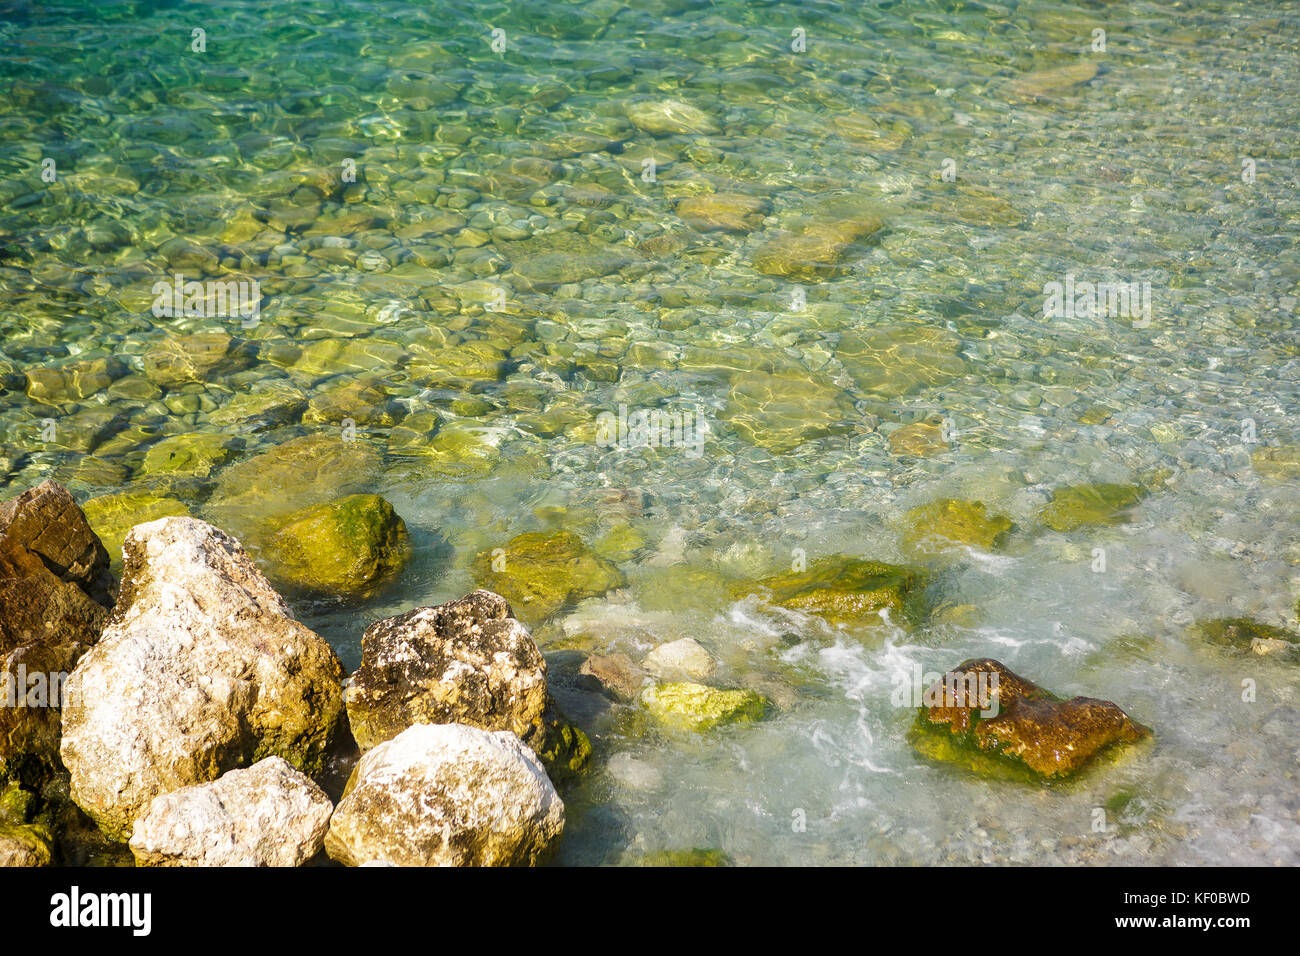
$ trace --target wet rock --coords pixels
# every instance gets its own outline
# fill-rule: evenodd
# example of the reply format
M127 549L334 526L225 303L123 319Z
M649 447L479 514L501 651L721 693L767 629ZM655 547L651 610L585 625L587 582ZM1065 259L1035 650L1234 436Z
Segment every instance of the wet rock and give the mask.
M302 418L303 422L340 426L349 421L354 424L386 427L396 424L402 417L403 411L387 392L384 381L367 377L352 379L340 376L317 391L310 399Z
M949 442L945 440L942 429L939 425L927 422L916 422L901 427L891 432L888 437L891 454L898 456L930 457L948 451L951 447Z
M579 669L579 686L596 691L615 701L626 703L638 698L647 674L625 654L617 653L608 655L592 654L585 659Z
M625 247L615 246L572 232L562 232L543 235L511 244L509 251L513 272L526 290L546 291L561 285L610 274L618 271L634 260L635 256Z
M474 565L476 579L480 585L505 597L522 620L535 625L565 606L582 599L600 595L611 589L623 586L626 580L614 564L596 555L578 536L568 532L547 533L533 532L520 535L511 540L499 554L480 553Z
M59 768L60 706L66 698L65 680L83 654L99 639L116 593L107 553L70 494L61 486L48 481L0 505L0 782L13 777L36 786Z
M258 386L255 391L237 393L209 415L208 420L214 426L239 425L261 425L266 426L289 423L298 419L308 404L305 394L293 386L280 382L269 382Z
M1270 446L1257 449L1251 456L1251 461L1254 471L1265 479L1280 481L1289 481L1300 480L1300 445L1290 445L1288 446Z
M215 489L207 504L207 512L221 527L227 527L241 539L260 540L280 520L294 511L333 500L342 495L364 492L380 471L381 456L365 442L345 440L337 434L320 433L296 438L223 469L218 475Z
M1090 82L1098 73L1098 65L1092 60L1085 59L1060 67L1040 70L1018 76L1005 84L1004 91L1009 99L1027 101L1050 99L1071 92L1074 88Z
M110 836L125 842L133 824L155 797L187 785L206 782L269 756L279 756L309 775L320 772L342 712L341 665L328 644L298 621L233 538L197 519L173 516L137 526L126 536L122 595L98 644L82 658L67 684L61 756L71 775L71 798Z
M375 863L403 866L492 866L537 865L550 860L564 829L564 805L536 757L514 734L504 731L493 732L455 724L416 724L363 755L332 818L325 845L331 858L351 866Z
M962 222L973 225L986 226L1018 224L1024 220L1024 215L1008 201L989 189L969 184L958 184L952 193L937 205L938 210L947 215L952 215Z
M1273 656L1300 663L1300 635L1290 630L1247 618L1221 618L1196 622L1191 629L1193 636L1213 645L1247 651L1254 654Z
M1098 483L1094 484L1058 487L1051 492L1051 500L1039 513L1038 518L1046 527L1059 532L1067 532L1083 527L1113 526L1129 521L1129 511L1146 495L1141 486L1130 484Z
M31 400L45 404L54 405L83 400L107 387L127 373L127 367L117 358L99 358L69 363L53 368L37 368L28 370L26 374L26 394Z
M0 821L0 868L31 868L49 866L52 860L54 849L54 840L48 829L41 824L11 825Z
M816 282L839 274L841 262L857 244L883 231L884 220L867 206L842 200L823 204L820 210L791 224L790 228L762 245L755 253L754 267L759 273L799 281Z
M129 530L136 525L166 517L188 515L188 510L184 504L175 499L142 492L121 492L87 500L83 507L87 520L101 540L109 554L112 569L120 574L122 561L121 554L122 545Z
M989 516L983 503L946 498L909 510L905 519L904 543L913 549L923 553L933 553L948 549L955 545L968 545L984 551L995 551L1002 545L1015 526L1009 518L1001 515Z
M353 735L363 752L395 736L414 724L461 724L492 731L507 730L517 735L541 758L556 780L585 769L591 750L587 737L562 717L548 691L546 662L524 625L514 618L505 598L480 589L460 599L434 607L422 608L372 624L362 637L362 664L349 680L345 700Z
M658 723L668 728L700 733L721 725L762 720L770 706L763 696L751 690L741 689L724 690L692 682L672 682L647 687L641 694L641 702Z
M1134 722L1115 703L1083 697L1062 700L989 658L966 661L928 690L911 735L913 744L925 757L954 762L981 773L996 774L1001 769L1027 778L1054 779L1075 774L1099 754L1115 745L1135 742L1150 735L1150 730Z
M717 667L715 661L705 648L692 638L683 638L657 646L644 659L643 666L650 674L660 678L683 678L693 680L699 680L709 677Z
M425 387L455 389L459 391L478 391L502 379L507 367L507 355L504 350L484 342L473 342L455 346L442 346L417 351L407 368L407 373L413 382Z
M760 580L756 586L732 585L733 596L741 597L756 590L764 594L773 605L820 615L833 623L852 624L880 624L883 610L897 623L921 619L926 611L925 591L927 575L924 569L864 560L841 555L818 559L804 571L791 571Z
M401 572L409 560L411 548L405 523L385 498L370 494L357 494L290 514L267 542L263 555L273 579L303 591L353 600L372 595Z
M761 226L764 218L771 211L771 204L763 198L731 193L716 193L685 198L678 203L676 212L686 223L701 231L722 231L736 233L748 233Z
M142 356L143 369L149 380L157 385L169 388L193 382L201 382L221 378L249 366L255 358L255 352L249 345L225 333L213 332L167 338L155 345Z
M794 371L769 374L758 372L735 376L720 418L732 426L744 440L778 454L791 452L808 440L849 431L852 426L853 410L845 392L821 377L808 373Z
M859 111L834 116L833 130L852 144L873 151L895 151L912 137L912 127L903 119L885 114L875 115Z
M169 866L293 867L303 865L321 851L334 805L319 786L278 757L269 757L246 769L231 770L212 782L184 787L155 798L144 815L136 820L129 844L138 866Z
M860 389L880 398L895 398L929 387L946 384L965 371L966 363L959 353L962 342L959 336L945 329L928 326L907 325L875 328L860 332L845 332L841 338L835 353Z
M719 132L719 128L708 115L696 107L675 99L647 100L629 104L626 109L628 119L637 127L656 136L665 136L681 134L711 135Z
M146 452L142 469L143 475L186 475L206 478L232 457L239 445L238 440L231 436L218 433L195 432L167 437L155 444Z

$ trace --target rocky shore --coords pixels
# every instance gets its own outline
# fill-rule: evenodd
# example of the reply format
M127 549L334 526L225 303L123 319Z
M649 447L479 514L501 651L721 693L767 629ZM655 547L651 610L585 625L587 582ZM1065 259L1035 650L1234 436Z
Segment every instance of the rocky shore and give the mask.
M7 696L0 710L0 863L7 865L84 864L181 866L418 865L537 865L553 859L566 826L562 789L585 774L597 758L587 731L564 715L548 683L548 664L511 601L539 624L576 595L602 592L622 581L619 570L570 533L516 537L509 566L482 564L480 578L496 588L374 622L363 634L361 666L349 677L329 643L302 624L238 540L204 520L175 514L142 521L123 533L120 583L100 537L66 488L48 481L0 505L0 663ZM1057 697L993 659L968 660L926 688L908 737L918 756L983 777L1047 786L1152 739L1152 731L1106 700ZM904 533L922 563L903 566L833 555L791 573L729 584L732 600L751 597L836 624L918 623L951 612L935 585L950 547L1002 548L1017 527L976 503L944 499L910 512ZM755 688L717 683L715 658L697 640L685 638L655 646L641 658L585 653L578 674L580 686L638 714L659 734L703 735L779 717L783 704ZM313 506L308 515L277 521L275 533L300 540L287 566L319 568L327 581L368 582L400 571L407 532L390 506L353 495ZM1221 652L1295 656L1297 635L1243 617L1198 622L1188 638ZM1141 493L1108 487L1061 490L1041 518L1047 529L1120 521ZM722 852L696 848L642 862L718 862ZM274 548L262 552L273 573L284 573Z

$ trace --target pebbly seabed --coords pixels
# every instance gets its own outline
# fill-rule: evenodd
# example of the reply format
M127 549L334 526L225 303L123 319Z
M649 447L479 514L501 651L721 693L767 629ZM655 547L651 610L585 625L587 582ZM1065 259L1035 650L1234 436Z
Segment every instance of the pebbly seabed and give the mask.
M462 645L403 617L489 591L510 608L497 626L530 681L528 716L482 716L490 694L442 700L440 675L402 673L420 691L360 732L367 752L434 715L520 740L449 739L520 795L519 859L570 864L1300 863L1300 798L1294 785L1300 571L1300 271L1295 140L1300 10L1213 0L1188 11L1146 4L691 5L668 1L634 5L317 3L300 9L242 7L206 24L100 6L15 16L1 24L0 183L0 496L12 501L50 478L68 489L94 545L62 498L5 536L6 609L30 585L52 602L1 622L6 727L52 760L4 790L0 827L47 828L23 857L130 862L138 804L101 813L64 758L68 720L48 705L121 623L114 605L146 587L148 565L122 561L130 528L197 519L232 541L265 582L264 605L323 668L297 726L265 728L242 710L239 682L207 687L211 723L258 727L226 753L209 738L166 761L172 812L200 815L218 784L284 808L313 858L354 764L335 726L355 726L340 682L371 667L364 634L468 667ZM1038 690L1014 699L1106 742L1078 773L1042 780L1009 701L1001 723L934 720L925 696L947 673L988 660ZM127 666L99 684L154 699L158 687ZM70 639L36 650L32 638L57 611ZM373 766L408 766L413 746L391 748ZM1085 704L1112 701L1134 728ZM43 707L15 706L37 680Z

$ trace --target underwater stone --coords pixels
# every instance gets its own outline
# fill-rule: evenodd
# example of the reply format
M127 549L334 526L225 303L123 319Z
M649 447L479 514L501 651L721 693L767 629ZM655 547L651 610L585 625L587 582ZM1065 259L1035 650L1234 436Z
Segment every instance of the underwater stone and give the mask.
M992 659L968 660L950 672L950 683L939 682L926 690L926 700L935 704L920 707L911 742L925 755L940 760L959 762L977 771L1004 764L1013 772L1027 769L1031 776L1049 780L1075 774L1102 751L1119 744L1135 742L1150 735L1149 729L1132 721L1117 705L1108 701L1082 697L1061 700ZM995 716L982 716L982 712L996 711ZM979 691L982 674L985 692Z
M598 596L613 588L622 587L626 581L616 566L600 557L575 534L564 531L555 533L535 532L522 534L512 539L495 558L492 552L480 553L474 564L476 578L481 585L504 596L522 619L535 625L569 604L588 597Z
M411 548L405 523L386 499L374 494L356 494L290 514L267 543L263 553L271 577L303 591L353 600L370 596L402 571L410 558Z
M983 503L946 498L908 510L904 543L918 551L929 553L943 550L954 545L969 545L985 551L996 551L1015 526L1009 518L1001 515L989 516Z
M1087 485L1065 486L1053 489L1050 502L1039 513L1038 518L1046 527L1059 532L1067 532L1082 527L1118 525L1129 521L1128 511L1146 495L1139 485L1126 484L1100 483Z
M700 733L721 725L757 721L764 717L769 707L767 700L760 694L746 689L725 690L691 682L674 682L647 687L641 694L641 702L658 723L670 728Z
M880 611L892 612L907 620L919 619L925 611L924 593L928 577L925 569L858 559L843 555L836 555L816 560L804 571L791 571L762 579L754 586L732 585L732 595L740 598L756 589L765 592L771 604L819 615L834 623L853 624L881 624Z

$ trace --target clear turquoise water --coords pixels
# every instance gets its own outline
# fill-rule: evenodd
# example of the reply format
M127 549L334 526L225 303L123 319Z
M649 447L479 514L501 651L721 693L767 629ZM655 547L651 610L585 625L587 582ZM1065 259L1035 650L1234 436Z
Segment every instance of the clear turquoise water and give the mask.
M622 862L654 850L715 847L742 863L978 862L1300 863L1296 668L1207 650L1184 639L1194 618L1245 614L1294 628L1300 577L1297 477L1252 466L1251 451L1300 443L1297 148L1300 8L1214 3L577 4L5 5L0 46L0 373L6 495L54 475L83 499L128 489L163 492L203 515L220 474L168 477L147 467L148 449L168 435L229 434L237 460L329 425L304 420L300 406L276 416L221 415L236 400L274 386L308 400L359 379L376 387L387 416L359 403L360 440L387 456L371 489L390 498L413 532L416 558L396 587L359 609L299 602L299 611L355 667L366 622L469 590L473 557L526 530L570 527L592 539L628 521L642 544L620 558L629 588L589 601L537 631L566 705L594 734L598 767L570 802L564 862ZM1167 476L1126 525L1100 531L1024 533L1004 555L969 555L947 570L949 595L978 614L880 640L746 602L690 603L658 592L658 570L686 565L750 578L788 566L793 549L902 560L898 521L908 508L947 494L980 499L1028 529L1053 486L1079 481L1127 481L1156 472ZM967 778L918 762L903 737L910 717L888 703L894 674L919 662L929 672L989 654L1057 691L1111 698L1158 731L1156 747L1065 790L1037 793ZM722 662L716 680L762 687L781 707L771 720L693 740L638 733L567 684L582 650L644 651L692 635ZM829 194L870 201L888 226L827 281L805 284L807 309L791 311L792 282L754 270L757 249ZM702 409L713 430L702 455L600 448L589 423L616 407ZM175 272L258 279L266 298L254 329L223 318L154 318L150 287ZM866 330L893 342L919 327L955 340L946 375L917 374L900 358L901 386L864 391L845 343ZM1152 283L1151 326L1114 318L1044 319L1042 286L1069 275ZM172 388L150 383L144 360L169 334L215 331L244 339L248 362ZM701 232L675 214L679 199L715 191L744 193L770 202L768 218L749 233ZM428 354L448 345L489 345L501 368L471 383L427 385ZM671 98L703 110L716 132L655 136L629 122L628 106ZM44 400L29 396L31 372L102 359L112 385ZM745 409L754 431L736 428L736 387L771 371L813 385L788 406ZM932 458L892 455L888 434L928 416L950 419L960 438ZM453 479L419 453L440 428L479 436L484 463ZM1100 66L1094 79L1035 99L1016 94L1021 75L1087 61ZM1134 792L1119 828L1094 834L1091 809ZM562 273L555 288L530 281L551 249ZM632 504L610 506L607 489L633 489ZM1107 548L1107 572L1090 571L1093 547ZM1088 50L1095 26L1107 30L1106 53ZM1241 443L1243 418L1255 421L1259 445ZM356 161L358 184L340 181L343 159ZM807 52L790 52L793 29L806 30ZM641 179L643 157L657 160L657 182ZM193 28L206 30L206 53L190 50ZM1239 700L1245 678L1259 688L1254 704ZM1242 157L1256 160L1255 182L1242 181ZM482 307L503 288L505 313Z

